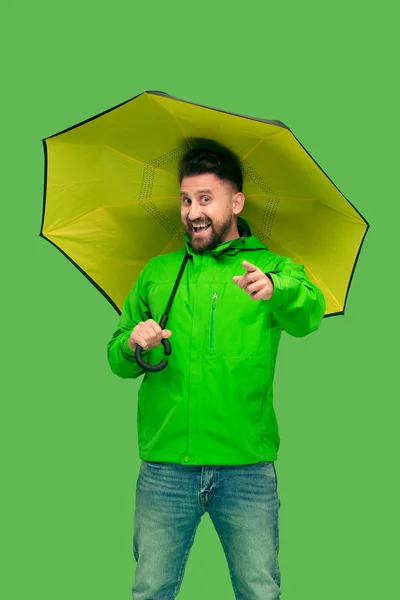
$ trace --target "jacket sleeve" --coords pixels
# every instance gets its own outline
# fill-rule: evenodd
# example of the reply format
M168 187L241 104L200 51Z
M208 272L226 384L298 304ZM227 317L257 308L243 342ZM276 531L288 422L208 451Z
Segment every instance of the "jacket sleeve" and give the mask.
M268 302L276 320L286 332L295 337L303 337L318 329L326 310L326 303L322 291L308 279L303 266L296 263L290 258L281 257L273 270L267 273L274 285L274 293Z
M123 378L137 378L145 372L138 365L136 361L134 352L129 348L128 341L131 333L134 327L140 322L151 318L149 308L143 293L143 275L144 271L142 271L136 283L129 293L124 303L123 309L116 329L113 334L111 339L107 345L107 354L109 364L113 373ZM142 351L142 358L146 361L147 351Z

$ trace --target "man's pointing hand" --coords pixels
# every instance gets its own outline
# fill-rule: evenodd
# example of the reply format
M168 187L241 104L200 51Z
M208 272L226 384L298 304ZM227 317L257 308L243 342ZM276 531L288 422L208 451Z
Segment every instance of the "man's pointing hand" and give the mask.
M249 294L251 299L256 300L269 300L272 296L274 290L274 286L270 278L257 267L247 261L243 261L243 266L246 270L245 274L241 276L234 276L233 281L240 287Z

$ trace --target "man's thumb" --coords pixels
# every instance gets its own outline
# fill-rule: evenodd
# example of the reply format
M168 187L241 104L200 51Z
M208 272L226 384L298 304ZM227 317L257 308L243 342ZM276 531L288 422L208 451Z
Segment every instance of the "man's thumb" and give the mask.
M173 333L169 330L166 330L166 329L162 331L162 335L163 339L169 338L172 334Z

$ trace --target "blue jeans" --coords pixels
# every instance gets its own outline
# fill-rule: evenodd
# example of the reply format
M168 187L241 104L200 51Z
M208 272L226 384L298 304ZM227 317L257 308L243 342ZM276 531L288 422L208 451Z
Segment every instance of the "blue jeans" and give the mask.
M278 515L280 505L274 462L263 462L238 466L201 466L142 461L136 489L136 502L134 526L134 555L136 562L135 581L132 590L132 600L174 600L179 592L187 561L201 517L208 512L225 552L236 600L277 600L280 596L280 573L278 561L279 540Z

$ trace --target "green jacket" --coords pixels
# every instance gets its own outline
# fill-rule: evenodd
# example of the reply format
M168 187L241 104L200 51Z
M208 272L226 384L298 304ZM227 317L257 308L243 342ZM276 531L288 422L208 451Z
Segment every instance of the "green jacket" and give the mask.
M139 455L142 460L199 465L237 465L276 460L280 441L273 401L273 380L276 357L282 329L292 336L302 337L318 329L326 309L324 295L306 276L303 266L269 251L261 241L250 233L247 223L239 219L241 237L231 240L202 255L193 252L187 236L187 250L190 256L170 311L166 327L172 331L171 341L172 351L166 368L161 372L145 374L139 390L137 413ZM150 259L126 299L117 328L108 344L108 360L113 372L123 378L136 378L143 374L128 344L128 339L135 325L150 318L159 322L164 312L185 254L184 249ZM242 260L247 260L271 275L274 285L273 297L268 301L255 301L232 281L232 276L244 274ZM143 353L144 360L156 365L164 356L163 345Z

